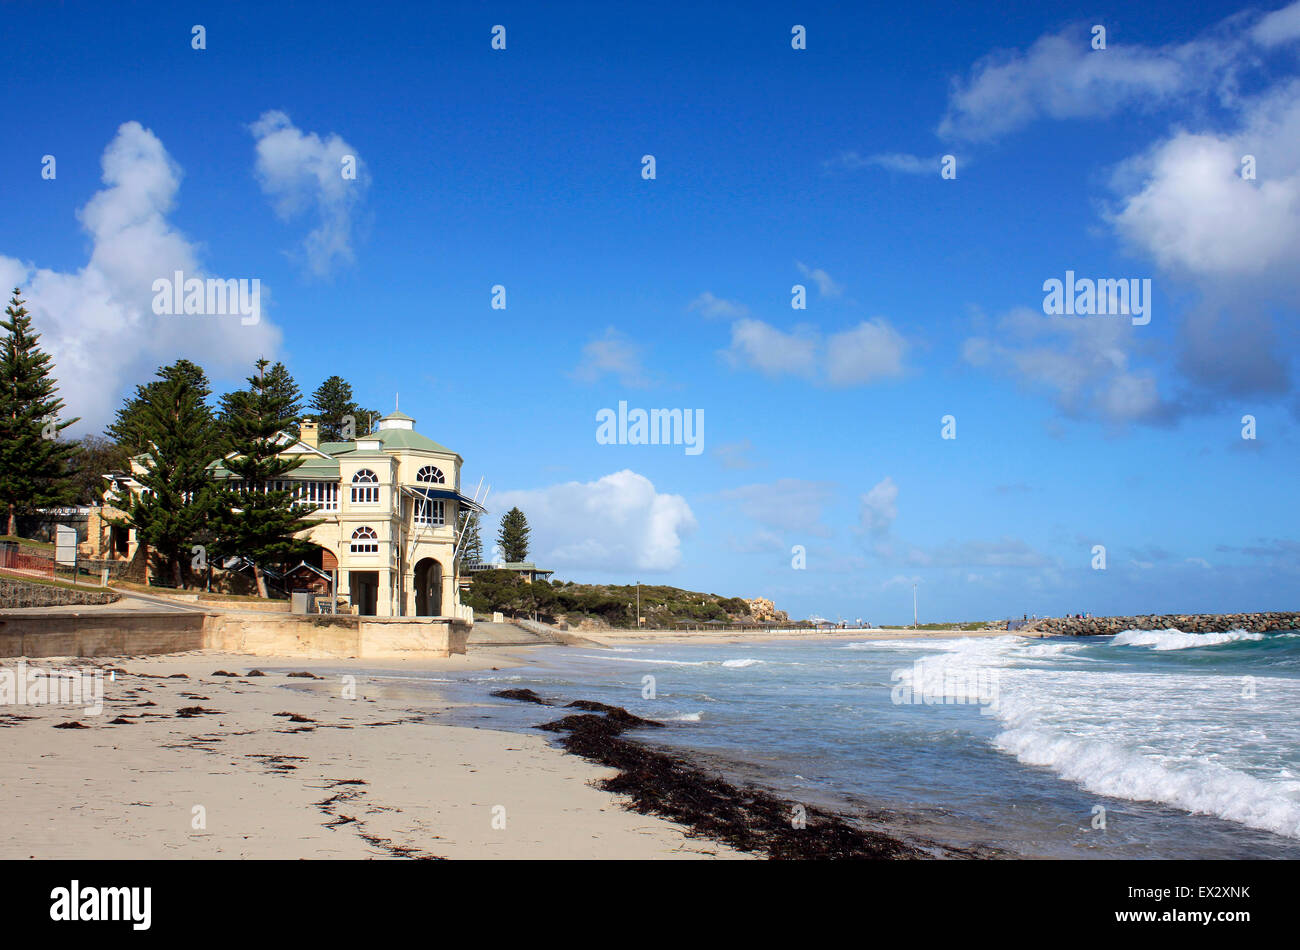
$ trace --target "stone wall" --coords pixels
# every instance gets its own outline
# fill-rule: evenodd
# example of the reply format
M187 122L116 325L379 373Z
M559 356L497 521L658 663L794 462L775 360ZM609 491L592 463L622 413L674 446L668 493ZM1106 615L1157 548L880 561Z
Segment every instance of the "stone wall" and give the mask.
M151 614L142 612L134 614L66 611L42 614L0 615L0 656L50 657L55 656L121 656L175 653L204 648L208 642L204 631L205 615L198 613Z
M1113 635L1129 629L1146 630L1158 630L1174 628L1184 632L1219 632L1235 629L1257 632L1280 629L1300 629L1300 612L1262 612L1256 613L1177 615L1151 615L1120 617L1063 618L1044 618L1029 622L1017 632L1030 635Z
M76 590L50 585L33 583L10 577L0 577L0 609L31 607L70 606L113 603L121 598L117 593L85 590Z
M196 612L157 614L144 611L113 613L67 611L38 614L0 614L0 656L67 656L146 655L209 649L263 656L358 657L445 657L454 653L465 654L471 626L463 621L373 617L210 614Z
M427 618L382 618L345 615L281 616L256 617L248 615L226 614L212 616L208 627L210 648L235 652L274 656L361 657L446 656L466 653L470 624L458 620L431 620Z

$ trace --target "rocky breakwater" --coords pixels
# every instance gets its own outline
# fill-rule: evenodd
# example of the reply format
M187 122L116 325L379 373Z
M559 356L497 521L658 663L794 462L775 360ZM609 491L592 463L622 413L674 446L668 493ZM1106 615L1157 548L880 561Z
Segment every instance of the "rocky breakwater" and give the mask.
M1082 636L1115 635L1125 630L1158 630L1174 628L1184 632L1220 632L1234 629L1256 632L1284 629L1300 629L1300 612L1260 612L1255 613L1172 615L1152 615L1117 617L1087 617L1042 618L1031 622L1017 631L1024 635L1054 636L1059 635Z

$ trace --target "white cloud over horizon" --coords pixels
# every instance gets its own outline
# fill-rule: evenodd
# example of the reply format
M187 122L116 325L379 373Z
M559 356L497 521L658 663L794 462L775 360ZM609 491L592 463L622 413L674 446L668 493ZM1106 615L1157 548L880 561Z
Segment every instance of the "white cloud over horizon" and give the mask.
M518 506L528 518L535 561L547 568L598 569L613 572L645 571L666 572L680 565L682 541L698 527L695 517L683 496L659 492L647 477L626 469L589 482L569 482L536 489L505 491L493 499L493 511Z
M77 213L91 244L87 265L74 272L59 272L0 253L0 278L7 301L10 289L20 286L42 346L51 355L66 418L81 417L81 422L67 430L71 436L100 432L135 385L153 380L157 368L185 357L204 366L211 375L245 375L259 356L273 356L280 344L281 332L264 316L270 288L263 286L261 322L242 326L240 316L154 315L152 282L181 270L186 277L238 277L243 275L211 275L200 260L199 246L177 230L167 217L175 205L183 174L156 135L136 121L123 122L102 155L103 186Z

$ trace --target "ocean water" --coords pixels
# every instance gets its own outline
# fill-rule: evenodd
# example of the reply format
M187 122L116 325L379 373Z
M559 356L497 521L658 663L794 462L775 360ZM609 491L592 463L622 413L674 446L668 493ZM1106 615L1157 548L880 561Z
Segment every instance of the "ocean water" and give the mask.
M1168 631L1128 631L1115 637L1034 639L1014 636L913 641L808 641L731 645L634 645L607 650L576 647L537 650L529 667L470 674L429 684L452 700L484 704L457 708L452 720L491 728L526 729L562 714L539 706L486 699L493 689L527 687L555 700L596 699L666 723L667 728L632 733L636 738L686 751L738 778L758 782L794 800L856 811L889 810L896 829L916 840L992 849L1026 857L1133 858L1300 858L1300 635L1291 632L1197 634Z

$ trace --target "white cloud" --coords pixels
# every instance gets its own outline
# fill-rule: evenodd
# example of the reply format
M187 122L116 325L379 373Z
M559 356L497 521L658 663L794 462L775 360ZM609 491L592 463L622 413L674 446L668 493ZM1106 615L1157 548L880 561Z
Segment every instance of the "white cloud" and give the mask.
M707 317L732 319L744 317L749 314L748 308L740 303L715 296L712 292L705 291L695 298L688 306L688 310L701 312Z
M338 263L350 263L353 259L353 216L368 185L368 174L356 150L335 133L323 139L315 133L305 133L296 127L284 112L271 109L249 127L256 140L256 174L263 191L271 199L278 216L287 221L313 210L318 218L317 226L304 239L302 250L308 268L318 276L326 276ZM355 160L356 179L344 178L344 160L349 155Z
M658 492L648 478L625 469L588 483L570 482L532 490L506 491L494 499L494 507L504 511L517 505L528 517L535 561L548 568L587 569L618 572L635 571L667 571L680 564L682 539L694 531L698 523L683 496Z
M1270 47L1293 41L1300 38L1300 2L1296 2L1264 16L1251 30L1251 36L1254 41L1265 47Z
M1192 133L1181 131L1120 166L1114 178L1115 188L1131 192L1120 199L1120 209L1109 218L1117 233L1168 270L1199 278L1215 279L1226 276L1254 276L1278 270L1300 288L1300 152L1300 80L1281 87L1244 106L1240 128L1234 134ZM1242 158L1254 155L1258 177L1254 181L1242 179Z
M812 268L797 260L796 265L805 278L812 280L817 286L819 293L822 297L838 297L842 294L843 288L831 278L825 270L820 268Z
M1208 79L1207 62L1218 58L1211 44L1191 44L1156 49L1117 43L1112 35L1105 50L1092 50L1089 24L1076 24L1057 33L1040 37L1024 52L999 51L976 62L967 79L954 80L946 114L937 129L941 137L973 141L990 141L1042 117L1057 119L1105 117L1130 106L1151 107L1183 93Z
M1268 14L1234 14L1187 42L1156 47L1123 42L1116 32L1108 33L1106 50L1092 49L1091 23L1076 23L1055 34L1043 35L1024 51L998 51L977 61L966 78L953 80L947 111L937 130L945 138L988 142L1038 119L1102 118L1132 108L1148 110L1205 96L1227 106L1236 102L1243 74L1260 66L1260 51L1300 40L1300 6L1300 1Z
M877 167L896 172L913 175L938 174L941 166L941 156L924 157L901 152L880 153L864 156L855 151L844 151L834 158L824 163L824 168L852 170L868 167Z
M786 332L753 318L733 322L731 347L723 353L733 367L755 369L771 377L790 375L835 386L855 386L901 376L905 370L903 359L908 348L908 342L882 317L863 322L851 329L834 334L826 341L813 327L797 326L793 332Z
M867 534L878 537L888 535L897 516L898 486L891 477L887 476L860 497L860 527Z
M21 286L43 347L52 355L66 416L80 416L83 420L69 434L97 431L112 419L121 397L139 383L153 379L157 367L188 357L215 375L245 373L257 357L275 353L281 333L264 317L269 288L262 287L262 320L244 327L239 316L156 316L152 309L154 280L182 271L187 278L207 276L194 245L167 220L179 190L181 171L153 132L132 121L122 124L102 156L104 186L78 213L92 246L86 266L73 273L58 272L0 255L4 291ZM222 278L253 278L258 275L221 274Z
M1158 421L1168 418L1174 409L1159 393L1153 372L1132 366L1132 354L1137 345L1131 320L1123 317L1093 316L1085 317L1051 316L1025 308L1016 308L998 322L995 337L971 337L963 343L963 356L969 364L1005 372L1030 388L1051 392L1061 410L1068 415L1098 415L1111 422Z
M746 318L732 323L732 339L730 348L725 354L733 366L749 366L769 376L793 375L811 379L817 375L818 351L818 340L814 332L803 327L792 333L786 333L762 321Z
M859 324L856 328L832 335L827 346L827 378L832 385L841 386L859 385L886 378L895 378L904 374L903 358L908 348L907 341L882 318L876 318Z
M611 327L603 337L593 340L584 345L581 359L573 374L578 379L585 382L594 382L607 374L614 375L622 385L633 387L644 387L650 382L642 363L642 347Z

